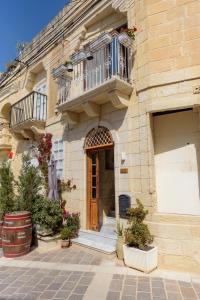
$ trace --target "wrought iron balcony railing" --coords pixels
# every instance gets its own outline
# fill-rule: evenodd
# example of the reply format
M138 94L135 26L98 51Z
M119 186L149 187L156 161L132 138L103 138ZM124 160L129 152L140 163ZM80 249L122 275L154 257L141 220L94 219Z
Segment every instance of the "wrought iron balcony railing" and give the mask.
M122 80L130 83L132 61L131 48L124 45L120 42L118 35L112 35L110 42L99 48L99 50L97 46L93 52L93 59L89 60L84 60L74 64L73 68L73 72L59 79L59 103L62 104L69 101L74 98L103 84L110 79L117 77Z
M10 123L10 127L14 127L19 125L25 122L30 120L35 121L45 122L46 121L47 109L47 96L38 92L34 91L19 101L14 104L11 108Z

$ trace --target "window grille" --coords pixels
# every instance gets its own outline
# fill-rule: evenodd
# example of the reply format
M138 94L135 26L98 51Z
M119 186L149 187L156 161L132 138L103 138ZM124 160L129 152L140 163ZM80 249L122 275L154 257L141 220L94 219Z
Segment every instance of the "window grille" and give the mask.
M54 140L53 143L52 151L53 157L56 163L57 175L57 176L59 179L63 179L64 161L64 144L62 139L56 139L58 140Z
M114 144L112 136L109 130L106 128L102 126L98 126L100 127L94 128L88 133L88 134L85 141L84 148L85 150L93 148L97 148L103 146L110 146Z

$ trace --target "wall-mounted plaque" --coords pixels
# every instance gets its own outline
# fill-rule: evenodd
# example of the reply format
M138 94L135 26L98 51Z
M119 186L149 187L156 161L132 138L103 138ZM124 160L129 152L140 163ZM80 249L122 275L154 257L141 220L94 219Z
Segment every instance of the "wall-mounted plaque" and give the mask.
M127 174L128 172L128 168L121 168L120 171L121 174Z
M119 198L119 214L120 218L127 218L127 208L128 210L131 206L131 200L130 196L126 195L120 195Z

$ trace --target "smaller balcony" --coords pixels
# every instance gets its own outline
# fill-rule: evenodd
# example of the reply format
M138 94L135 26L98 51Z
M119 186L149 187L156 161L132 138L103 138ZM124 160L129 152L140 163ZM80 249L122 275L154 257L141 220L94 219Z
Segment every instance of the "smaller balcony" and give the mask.
M12 142L11 140L12 138L9 127L9 124L5 123L1 123L0 126L0 151L7 151L11 150L12 146Z
M91 117L95 117L99 115L99 106L107 102L111 102L116 108L121 109L128 106L133 88L131 81L132 61L132 40L125 34L113 34L105 33L96 40L90 43L90 45L85 50L81 50L73 55L71 58L72 66L70 72L68 67L63 65L55 69L53 74L58 84L58 110L67 117L69 123L78 123L79 113L84 112Z
M46 121L47 111L47 96L38 92L34 91L25 97L20 100L14 104L11 108L10 121L10 128L16 133L20 134L25 138L29 138L33 136L31 135L36 135L41 134L44 130Z

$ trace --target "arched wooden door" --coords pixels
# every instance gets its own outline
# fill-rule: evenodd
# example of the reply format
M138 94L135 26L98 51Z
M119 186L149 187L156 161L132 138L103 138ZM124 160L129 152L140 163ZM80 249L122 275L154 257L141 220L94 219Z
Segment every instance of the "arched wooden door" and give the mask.
M111 133L108 129L100 125L99 127L92 129L87 136L85 141L84 148L86 152L87 158L87 228L92 230L99 231L100 227L99 203L100 201L100 184L99 186L100 179L99 177L100 175L99 152L100 150L112 148L114 145Z

